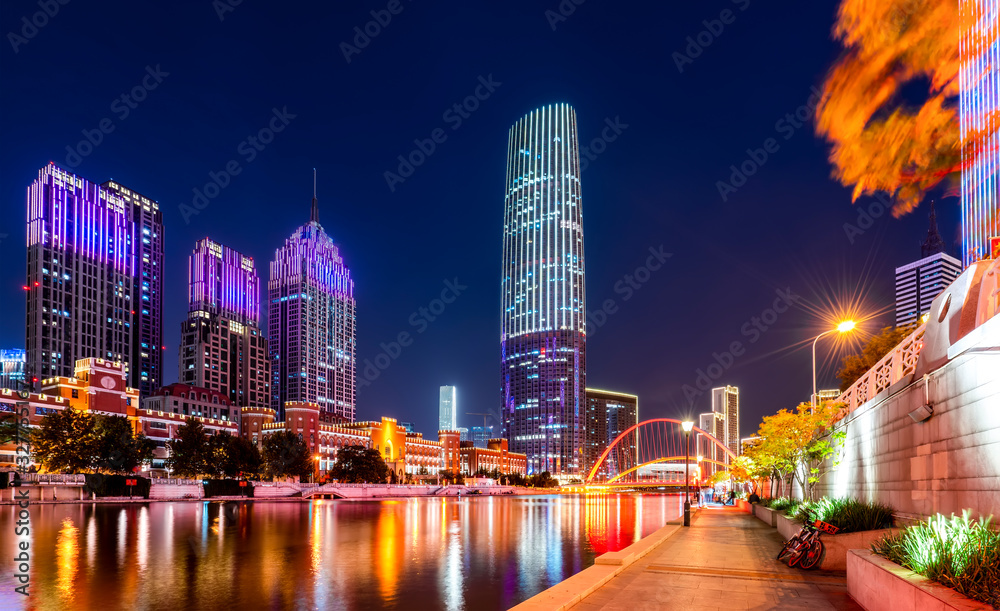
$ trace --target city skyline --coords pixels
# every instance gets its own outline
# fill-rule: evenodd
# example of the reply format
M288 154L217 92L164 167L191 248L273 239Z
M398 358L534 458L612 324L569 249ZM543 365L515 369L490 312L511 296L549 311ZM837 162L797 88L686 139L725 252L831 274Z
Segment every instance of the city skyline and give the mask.
M477 424L480 418L463 415L496 406L497 244L502 205L498 200L508 126L530 109L557 99L572 103L580 115L581 163L588 188L588 375L596 386L627 389L642 396L646 416L695 415L709 409L708 392L690 400L677 390L697 377L770 302L779 287L820 304L829 288L866 277L873 311L893 304L893 272L927 224L923 213L895 219L871 198L851 205L849 192L830 180L826 151L804 125L785 141L773 122L803 105L840 47L829 38L831 3L808 6L794 22L772 7L754 5L681 72L670 59L703 29L704 7L680 7L663 33L628 15L587 6L553 28L534 5L512 6L509 14L491 15L504 30L533 31L533 40L522 49L489 31L454 71L417 76L397 62L399 45L414 44L414 59L427 63L455 40L425 46L417 33L445 29L456 34L486 17L481 9L407 11L350 65L315 49L319 31L274 9L233 11L222 23L189 7L155 14L146 38L125 43L130 52L114 57L112 70L94 71L109 55L89 45L84 30L109 36L129 26L123 15L69 9L18 52L8 74L43 93L30 108L11 98L7 134L22 147L2 152L1 195L14 220L0 227L0 254L13 263L0 273L9 321L0 327L0 345L17 348L23 340L24 246L21 229L25 186L49 159L94 182L112 178L162 203L166 240L163 384L175 381L181 324L188 312L176 297L186 291L186 256L191 245L206 235L262 262L302 223L310 194L312 166L329 182L325 222L359 285L358 361L373 360L404 331L414 338L371 385L359 389L358 418L393 415L432 431L436 380L449 379L466 389L461 424ZM795 345L822 330L814 314L794 309L783 315L714 383L740 387L745 422L768 411L773 401L794 402L809 392L809 354ZM215 46L218 37L242 45L265 22L301 33L277 59L289 67L279 87L250 92L217 117L219 91L242 87L232 73L206 79L208 66L231 59ZM774 133L782 147L724 203L714 186ZM123 121L108 113L109 103L153 73L163 79ZM941 197L937 209L948 252L960 255L958 200ZM327 22L338 41L370 18L365 10L331 6ZM301 86L327 61L332 74L358 92L356 99ZM636 73L652 74L690 95L649 104ZM437 149L391 192L382 174L424 154L413 140ZM753 45L764 65L787 65L782 75L728 65L744 45ZM440 315L423 316L448 280L469 288ZM594 51L607 58L574 65L569 49L592 32L602 32ZM673 255L667 261L641 284L634 277L652 250ZM160 52L178 26L204 48ZM835 361L821 345L819 360L820 387L835 386ZM84 138L106 115L117 127L97 147ZM731 87L751 87L759 93L732 114ZM175 120L170 114L190 104L213 119ZM799 381L786 397L766 398L778 378ZM48 50L68 50L47 74L36 68ZM88 85L70 98L56 83L72 82L86 74ZM712 326L697 329L685 322L705 311L715 312ZM451 108L469 95L480 107L463 117ZM717 140L709 147L695 125L716 125ZM790 193L810 193L809 222L804 221L801 200ZM569 71L553 80L550 67L561 62ZM440 126L449 138L443 143L429 137ZM893 322L889 310L869 330ZM723 272L732 277L725 285L708 279ZM445 109L463 122L438 121ZM249 144L265 129L266 146ZM405 101L392 101L399 91L414 92ZM524 60L534 55L549 58L539 65ZM735 307L717 308L739 294ZM67 146L86 155L69 157Z

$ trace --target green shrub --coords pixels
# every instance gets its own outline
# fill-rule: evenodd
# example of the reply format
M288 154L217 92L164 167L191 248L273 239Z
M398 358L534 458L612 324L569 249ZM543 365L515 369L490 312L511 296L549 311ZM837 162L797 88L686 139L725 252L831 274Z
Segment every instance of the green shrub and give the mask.
M785 497L777 497L779 498L770 499L769 508L778 511L786 511L790 507L799 503L799 501Z
M848 533L887 528L893 526L893 509L888 505L880 503L860 501L848 498L833 499L825 497L817 501L801 503L794 514L790 513L789 516L802 521L819 519L835 526L839 529L839 533Z
M939 514L926 521L907 528L895 535L888 535L872 544L873 552L930 579L953 589L967 597L990 604L996 608L1000 605L1000 534L990 526L991 517L975 521L969 520L969 512L965 511L961 518L954 516L947 518Z

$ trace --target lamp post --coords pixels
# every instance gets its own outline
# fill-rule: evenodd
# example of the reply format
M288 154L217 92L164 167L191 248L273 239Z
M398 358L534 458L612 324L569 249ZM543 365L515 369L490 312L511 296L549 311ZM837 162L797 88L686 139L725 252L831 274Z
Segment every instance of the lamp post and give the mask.
M814 339L812 346L812 387L811 406L815 408L816 402L817 391L816 370L816 345L819 339L833 332L845 333L855 329L856 323L852 320L847 320L838 324L836 328L823 332Z
M689 473L690 459L690 434L693 428L693 421L683 421L682 426L685 436L685 444L686 448L685 459L685 492L684 515L684 519L683 523L685 527L690 527L690 502L689 498L690 484Z
M700 453L697 457L698 473L697 471L696 479L699 483L698 498L698 506L701 507L703 506L703 491L704 487L702 465L703 457Z

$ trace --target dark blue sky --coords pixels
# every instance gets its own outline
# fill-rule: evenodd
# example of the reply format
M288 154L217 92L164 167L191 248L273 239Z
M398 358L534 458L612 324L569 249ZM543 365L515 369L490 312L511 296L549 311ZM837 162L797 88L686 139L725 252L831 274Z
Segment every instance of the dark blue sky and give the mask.
M826 147L807 126L783 118L803 106L841 50L830 36L836 2L774 3L751 0L663 3L586 1L561 22L546 16L559 2L400 2L401 10L347 63L343 49L387 2L241 3L219 16L221 1L68 3L36 31L24 24L42 9L33 1L7 0L0 9L0 198L4 213L0 218L0 346L23 347L25 189L49 159L95 182L111 178L161 202L166 230L165 381L175 381L180 322L186 311L187 257L196 240L208 236L254 257L263 283L274 249L309 216L313 166L319 170L320 221L339 245L356 284L360 370L403 330L416 338L358 397L358 418L396 416L430 435L436 428L437 386L459 385L460 412L489 412L499 401L499 276L507 130L521 115L545 103L568 102L577 109L581 142L600 140L608 121L620 124L614 141L596 144L583 176L588 309L595 312L609 298L616 309L588 340L588 385L638 393L641 418L692 415L708 410L708 393L689 399L683 390L737 340L743 348L716 382L740 387L743 435L752 434L761 416L809 398L811 379L807 340L826 328L809 308L793 307L760 334L745 326L771 306L782 288L817 306L845 294L864 293L870 309L892 309L894 268L919 257L928 207L900 221L884 214L850 240L843 224L858 222L849 191L831 180ZM384 174L440 127L447 137L405 181L389 189ZM420 333L410 318L454 280L468 288ZM724 202L718 186L770 138L768 159ZM239 172L198 214L183 214L194 194L232 161ZM627 278L658 248L672 256L637 289L625 290ZM939 203L940 228L951 251L957 251L957 199ZM448 110L477 91L482 76L494 89L461 123ZM288 112L282 130L256 149L246 140L270 124L275 110ZM824 339L820 349L820 387L836 386L834 360ZM102 142L77 160L67 154L90 132L105 121ZM146 80L139 103L119 100ZM694 47L706 21L719 35L701 34L704 49ZM869 331L892 321L885 316L865 325ZM460 425L473 426L482 418L462 415ZM680 71L677 52L689 54Z

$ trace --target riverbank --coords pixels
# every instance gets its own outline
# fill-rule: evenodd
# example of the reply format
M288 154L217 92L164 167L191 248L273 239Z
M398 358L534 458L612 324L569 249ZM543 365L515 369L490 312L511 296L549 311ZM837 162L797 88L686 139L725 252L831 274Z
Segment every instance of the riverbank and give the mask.
M595 587L585 588L574 598L571 589L565 587L573 577L515 607L519 611L571 609L577 611L632 608L653 609L809 609L813 611L862 609L847 595L846 573L831 571L803 571L774 560L782 542L777 532L739 508L710 505L692 517L691 528L678 527L645 553ZM618 553L624 553L643 543L646 539Z

